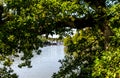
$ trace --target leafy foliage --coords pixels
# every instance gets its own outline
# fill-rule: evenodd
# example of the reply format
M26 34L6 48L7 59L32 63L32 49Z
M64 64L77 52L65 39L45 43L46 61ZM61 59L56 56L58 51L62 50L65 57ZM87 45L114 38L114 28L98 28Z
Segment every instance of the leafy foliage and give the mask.
M0 69L0 75L2 78L9 77L11 78L18 77L11 73L14 71L8 72L9 68L14 61L14 57L19 57L24 62L20 64L19 63L19 67L27 66L31 68L31 61L30 59L34 56L33 53L33 49L39 55L41 51L37 49L44 46L43 45L44 41L45 41L42 37L43 34L47 35L52 34L50 35L56 34L65 35L67 32L67 36L72 27L73 28L79 29L78 30L77 34L73 37L69 36L65 39L66 53L66 59L62 61L61 60L62 66L59 73L54 75L53 77L57 78L64 77L74 78L85 77L110 77L110 72L112 76L112 77L119 76L119 65L115 65L119 62L119 28L120 22L119 20L120 16L119 11L120 7L119 0L64 0L2 0L0 3L0 64L4 65L6 67L2 69ZM114 60L113 64L116 64L111 67L112 69L108 70L107 67L110 67L113 60ZM94 69L98 67L102 67L97 69L100 69L96 71L97 70ZM116 54L117 54L116 58L114 58ZM102 72L104 67L104 72ZM109 55L109 58L106 57ZM113 33L114 31L114 35L113 37Z
M7 67L2 67L4 68L0 68L0 77L3 78L18 78L18 77L15 73L14 74L12 69Z
M119 78L120 74L120 60L119 62L120 58L119 59L120 55L119 52L120 54L120 49L119 44L120 44L118 39L120 38L118 34L120 34L118 31L120 30L120 27L119 29L115 30L117 29L113 30L115 31L115 36L113 36L111 42L111 47L110 45L109 50L105 51L102 52L102 56L100 58L96 58L94 62L95 62L94 67L93 74L91 74L95 77L107 77L110 78L108 77L117 78L115 77Z
M110 40L107 47L109 48L104 48L105 46L105 41L106 39L101 30L100 31L97 27L95 28L86 28L82 30L77 31L77 33L73 36L67 36L64 41L66 55L65 59L60 61L60 62L62 65L58 73L54 73L53 78L119 78L120 76L120 58L119 60L120 54L120 46L119 48L120 43L119 40L120 36L119 38L120 31L119 33L120 28L119 26L120 24L118 18L119 20L119 15L117 15L119 11L120 8L118 3L117 5L115 5L108 10L108 14L113 14L113 16L108 20L110 21L109 25L112 29L113 33L114 31L114 36L109 36Z
M108 50L104 49L104 39L105 39L102 35L98 34L101 32L95 33L97 31L93 31L92 29L81 30L78 32L72 37L68 36L65 40L66 52L67 53L65 59L60 61L60 63L63 65L60 68L59 72L57 73L58 74L54 73L53 78L114 78L118 77L119 78L120 70L120 64L119 58L120 56L119 43L120 45L119 40L120 37L118 36L120 33L118 32L120 28L119 29L115 29L115 36L112 36L111 42L110 42Z
M70 36L65 39L65 46L67 47L67 51L66 49L68 55L67 55L65 60L67 61L64 61L63 59L62 63L62 67L61 67L59 72L57 72L59 73L55 75L54 74L55 78L57 77L58 78L70 78L68 77L73 78L80 78L80 77L84 78L88 77L92 77L91 72L92 74L92 69L93 69L92 67L95 59L97 55L97 57L100 57L101 56L101 52L103 48L104 50L104 43L102 43L104 39L102 36L102 35L99 34L100 32L95 33L96 31L92 29L88 28L84 29L86 30L81 30L76 33L73 37L70 37ZM69 70L66 69L69 68ZM70 72L73 71L72 73ZM70 59L71 58L73 59ZM62 74L63 73L65 74Z

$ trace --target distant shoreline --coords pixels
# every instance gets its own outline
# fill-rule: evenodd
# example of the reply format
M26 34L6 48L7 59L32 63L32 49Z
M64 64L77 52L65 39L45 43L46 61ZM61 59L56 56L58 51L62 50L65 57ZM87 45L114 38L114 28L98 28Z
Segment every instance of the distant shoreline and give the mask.
M63 42L45 42L44 41L43 46L47 46L56 45L63 45Z

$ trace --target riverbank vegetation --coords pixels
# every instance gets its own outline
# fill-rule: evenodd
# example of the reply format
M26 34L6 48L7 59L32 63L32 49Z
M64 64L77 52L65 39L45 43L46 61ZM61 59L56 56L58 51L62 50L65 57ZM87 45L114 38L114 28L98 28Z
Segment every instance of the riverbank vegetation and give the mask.
M19 77L17 75L13 73L13 71L10 66L14 62L14 58L9 58L9 56L16 56L17 53L23 53L23 57L20 57L23 62L23 63L19 65L20 67L25 66L31 67L31 60L30 60L33 56L33 50L35 50L35 52L41 52L37 49L40 47L43 47L43 42L45 41L42 37L43 34L47 35L46 36L55 34L59 34L61 39L62 38L66 36L66 37L64 41L64 44L66 48L66 54L67 54L64 60L60 61L62 65L58 73L54 73L53 78L120 78L120 46L119 48L120 42L120 0L0 0L0 63L2 66L2 68L0 68L0 77L3 78L15 78ZM77 29L77 33L73 36L71 38L72 30L73 28Z

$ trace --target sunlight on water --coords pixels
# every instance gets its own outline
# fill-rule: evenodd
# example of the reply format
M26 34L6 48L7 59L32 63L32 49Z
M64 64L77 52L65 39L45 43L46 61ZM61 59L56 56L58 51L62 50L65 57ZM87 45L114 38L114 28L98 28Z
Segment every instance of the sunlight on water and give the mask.
M34 67L30 68L27 68L25 67L21 69L17 67L17 66L20 61L16 61L13 65L12 67L14 70L19 76L19 78L51 78L51 77L53 73L58 71L60 66L62 65L58 62L59 59L63 59L64 57L64 46L60 45L56 45L58 46L49 46L42 48L42 52L41 55L36 55L31 59L32 61L32 66Z

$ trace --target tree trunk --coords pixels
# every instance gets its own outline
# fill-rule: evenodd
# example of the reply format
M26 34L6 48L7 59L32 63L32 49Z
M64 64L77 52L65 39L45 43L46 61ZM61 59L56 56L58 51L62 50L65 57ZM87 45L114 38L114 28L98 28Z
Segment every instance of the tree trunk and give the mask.
M109 21L107 20L105 20L103 25L104 25L103 35L105 38L105 43L104 41L105 47L105 49L108 49L110 41L110 36L113 36L113 33L109 25Z

